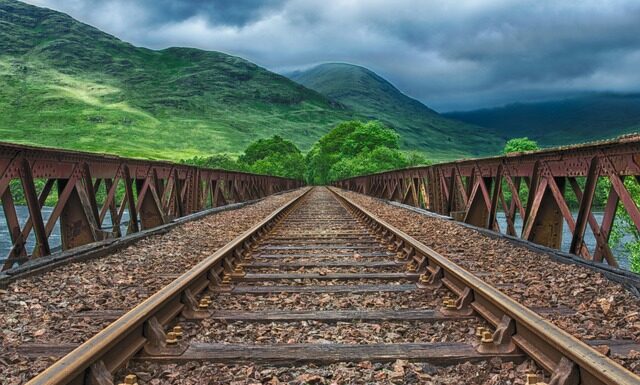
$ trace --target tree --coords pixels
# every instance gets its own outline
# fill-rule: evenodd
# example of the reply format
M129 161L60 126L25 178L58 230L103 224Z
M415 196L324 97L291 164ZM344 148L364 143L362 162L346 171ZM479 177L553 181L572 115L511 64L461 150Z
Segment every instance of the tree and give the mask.
M633 220L623 205L619 204L616 209L615 221L612 228L609 242L610 246L617 247L621 246L627 254L629 261L629 269L633 272L640 273L640 233L636 227ZM640 205L640 184L633 178L625 178L624 185L629 192L636 205ZM602 190L602 196L608 196L613 188L611 182L608 178L603 178L597 187Z
M406 167L428 166L432 164L432 162L426 158L426 157L423 153L416 151L408 151L404 153L406 161Z
M376 148L372 151L363 152L354 157L344 157L332 166L329 173L329 180L333 181L354 176L369 174L379 172L407 167L407 163L405 158L401 152L397 150L381 146Z
M344 178L421 164L429 163L423 155L416 153L405 154L399 150L399 135L392 129L377 121L362 122L358 121L348 121L340 124L319 140L312 148L307 155L307 170L305 174L308 183L323 184Z
M243 154L236 160L228 154L218 154L206 157L197 157L181 162L202 167L222 169L230 171L241 171L299 179L303 179L306 166L304 156L294 143L276 135L270 138L260 139L248 145Z
M252 143L245 149L244 154L239 157L239 162L251 165L258 161L274 154L280 154L284 155L289 154L302 154L293 142L284 139L278 135L274 135L272 138L260 139Z
M180 162L201 167L226 170L229 171L245 171L242 165L238 163L235 159L228 154L224 153L205 157L196 157L186 160Z
M528 137L523 137L521 138L514 138L507 141L504 148L503 153L506 154L517 152L534 151L540 149L536 141L528 139Z
M354 130L345 138L344 142L340 148L340 151L343 156L355 156L364 152L372 151L379 147L383 147L391 149L399 149L399 135L394 131L385 127L380 122L372 121L364 124L356 125Z
M305 164L305 158L301 153L295 154L277 154L277 153L258 160L249 167L249 171L254 173L278 176L302 180L304 178Z
M278 176L299 179L303 179L305 168L305 159L302 153L293 142L284 139L277 135L272 136L274 137L259 140L252 143L245 149L244 154L239 157L239 162L247 171L262 174Z

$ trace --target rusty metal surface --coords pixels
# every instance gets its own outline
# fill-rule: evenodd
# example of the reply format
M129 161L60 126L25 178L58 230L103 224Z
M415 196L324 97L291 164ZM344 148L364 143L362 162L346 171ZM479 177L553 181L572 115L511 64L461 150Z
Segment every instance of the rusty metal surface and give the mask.
M402 250L406 258L417 267L417 271L426 271L430 286L444 285L457 295L455 312L463 312L468 307L497 328L492 337L494 341L493 346L483 347L487 353L516 347L522 350L552 375L551 383L584 385L591 384L628 385L640 383L640 378L620 365L561 329L480 279L474 275L400 230L380 219L335 190L331 190L355 211L357 215L384 234L388 241L396 245L396 250ZM567 369L569 373L567 382L553 382L554 376L560 377L567 374Z
M59 220L62 248L66 250L110 238L123 237L120 227L125 209L129 214L127 233L133 233L163 225L175 218L182 217L212 207L256 199L275 193L300 187L303 182L284 178L202 168L166 162L131 159L107 155L32 147L4 143L0 143L0 195L12 245L1 270L5 270L34 258L51 254L50 236ZM18 219L13 196L21 190L29 210L29 218L21 225ZM47 221L43 221L43 207L47 198L53 196L54 187L57 194L55 206ZM26 249L26 241L30 234L35 234L36 246L31 250ZM107 226L107 216L112 222Z
M226 245L179 277L117 320L102 331L77 348L28 383L32 385L76 384L93 383L88 379L96 375L96 363L112 373L144 347L159 343L153 340L153 329L163 327L180 314L184 315L197 313L197 308L192 308L191 299L208 289L211 282L216 282L234 269L239 262L236 257L246 251L251 240L269 229L306 195L302 194L287 203Z
M315 188L292 200L117 320L102 331L58 361L27 384L112 384L114 373L133 357L138 361L163 362L181 362L185 360L233 363L251 361L290 365L294 356L296 362L312 361L320 363L366 359L382 361L392 358L438 362L447 356L456 363L498 358L519 361L526 355L535 360L551 377L551 384L565 385L640 384L640 378L547 321L535 313L401 231L379 219L336 191ZM380 274L369 272L341 275L339 279L353 281L353 285L321 285L313 282L288 286L247 286L252 279L301 281L300 274L266 273L258 277L247 270L264 259L264 252L275 245L313 245L302 258L297 253L301 250L280 249L280 256L288 261L306 258L319 266L328 258L323 252L326 248L314 241L323 241L328 238L346 247L375 240L379 252L386 252L382 259L393 261L407 271L404 278L419 276L418 283L406 285L406 292L426 296L443 288L453 294L452 302L421 316L430 319L467 320L473 318L483 319L496 329L488 334L489 342L478 344L457 343L444 348L436 344L423 344L416 350L407 349L411 344L386 344L382 345L329 343L317 344L200 344L183 340L176 345L168 345L165 338L178 317L196 321L221 317L220 310L207 311L200 306L208 293L228 298L234 297L234 289L256 287L280 293L286 288L306 288L314 292L356 292L362 288L363 279L379 280ZM288 312L274 314L282 320L325 318L337 320L344 315L334 312ZM264 322L275 313L259 308L254 311L237 313L251 322ZM407 319L407 310L399 311L386 311L386 317ZM353 317L382 317L380 312L371 313L367 310ZM387 285L375 282L376 292L380 294ZM393 352L393 356L374 354L379 349ZM415 297L410 304L423 311L428 309L414 303ZM354 355L352 349L364 352ZM332 352L324 355L318 352Z
M392 200L429 210L476 226L493 230L557 249L561 246L564 224L572 234L570 252L591 261L607 263L617 268L617 262L609 245L612 227L616 218L616 210L619 206L628 214L636 228L640 231L640 212L624 182L637 184L640 179L640 137L634 136L616 140L527 153L510 154L506 156L466 160L393 171L336 181L335 186L380 198ZM593 213L595 192L599 182L609 184L603 218L599 223ZM584 242L586 229L592 231L597 244L594 251L588 250ZM567 196L574 195L578 203L577 214L573 214ZM498 211L504 211L507 224L506 228L500 227L497 220ZM515 223L517 216L523 221L523 229L517 229Z

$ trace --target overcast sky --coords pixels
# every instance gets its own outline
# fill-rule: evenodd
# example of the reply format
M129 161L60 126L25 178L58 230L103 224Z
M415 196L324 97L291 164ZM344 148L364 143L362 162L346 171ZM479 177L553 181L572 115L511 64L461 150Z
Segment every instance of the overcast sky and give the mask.
M440 111L477 108L513 102L562 97L587 91L640 91L640 0L521 0L459 0L451 1L371 0L367 1L327 0L57 0L28 0L28 2L61 11L136 45L152 48L187 46L220 51L240 56L276 72L284 72L325 62L347 62L365 66L385 77L407 94Z

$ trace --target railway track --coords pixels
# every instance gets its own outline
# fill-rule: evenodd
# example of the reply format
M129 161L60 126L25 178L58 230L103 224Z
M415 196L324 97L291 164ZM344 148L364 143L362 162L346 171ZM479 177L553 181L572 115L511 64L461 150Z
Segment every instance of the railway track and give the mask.
M541 382L557 385L595 384L640 384L640 378L592 348L544 320L538 313L562 311L558 309L527 309L484 282L405 234L380 220L333 190L314 188L284 206L126 314L109 315L117 319L101 332L82 345L57 347L60 354L72 351L28 383L33 384L93 384L136 383L135 378L126 376L143 365L196 362L200 365L249 363L262 365L325 364L340 362L371 362L418 361L443 366L494 360L530 363L529 384Z

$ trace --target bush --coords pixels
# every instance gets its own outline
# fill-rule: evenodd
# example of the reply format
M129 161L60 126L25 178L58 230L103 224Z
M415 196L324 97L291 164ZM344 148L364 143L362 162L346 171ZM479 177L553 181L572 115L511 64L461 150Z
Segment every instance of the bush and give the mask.
M507 141L504 148L503 153L506 154L518 152L533 151L538 150L539 147L536 141L528 139L526 136L521 138L514 138Z

